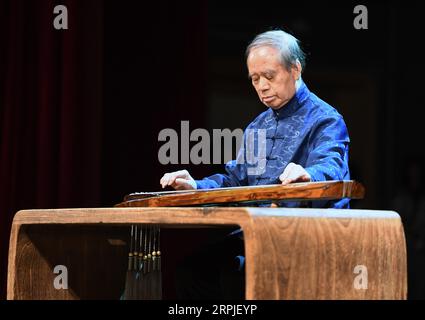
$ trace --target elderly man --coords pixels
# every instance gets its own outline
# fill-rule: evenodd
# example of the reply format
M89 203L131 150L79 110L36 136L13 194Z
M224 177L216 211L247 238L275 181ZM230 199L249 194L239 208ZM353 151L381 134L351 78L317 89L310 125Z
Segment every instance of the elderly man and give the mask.
M253 130L266 129L266 167L261 174L249 174L250 164L246 161L233 160L226 164L226 174L218 174L199 180L194 180L188 171L184 170L165 174L160 181L163 188L170 186L176 189L203 189L251 185L264 185L268 184L349 179L348 156L349 137L343 118L335 109L312 93L303 82L301 76L304 65L304 54L300 48L297 39L288 33L279 30L266 32L257 36L246 50L249 76L261 102L267 106L267 110L259 115L246 129ZM315 202L310 205L316 207L326 207L347 208L349 204L348 198L332 203ZM280 206L297 206L293 203L281 203ZM241 152L246 152L248 148L241 148Z
M297 38L283 31L277 30L263 33L257 36L247 48L246 55L249 76L261 102L267 106L267 110L262 113L248 126L246 131L262 129L265 134L265 141L257 141L265 145L266 155L264 170L249 170L253 165L246 161L237 161L247 157L246 134L244 140L245 147L241 149L237 159L226 164L226 174L216 174L197 181L185 170L165 174L160 181L163 188L170 186L176 189L201 189L250 185L260 185L281 183L286 184L300 182L349 179L348 156L349 137L343 118L335 109L311 92L302 80L301 75L306 57L300 48ZM177 279L180 297L207 298L219 297L243 298L243 263L232 265L236 256L238 262L243 261L243 246L230 237L223 244L212 247L186 262ZM322 207L349 208L349 199L343 199L338 201L328 202L311 202L312 207ZM208 273L206 278L196 272L197 268ZM297 206L299 203L283 203L279 206Z

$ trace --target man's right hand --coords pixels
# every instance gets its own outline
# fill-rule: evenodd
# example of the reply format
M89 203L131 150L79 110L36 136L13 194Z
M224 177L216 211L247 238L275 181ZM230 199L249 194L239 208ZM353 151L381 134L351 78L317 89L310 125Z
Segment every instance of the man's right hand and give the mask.
M164 174L160 181L162 188L165 188L166 186L170 186L177 190L190 190L197 189L197 186L195 181L191 176L187 170L181 170L176 172L168 173Z

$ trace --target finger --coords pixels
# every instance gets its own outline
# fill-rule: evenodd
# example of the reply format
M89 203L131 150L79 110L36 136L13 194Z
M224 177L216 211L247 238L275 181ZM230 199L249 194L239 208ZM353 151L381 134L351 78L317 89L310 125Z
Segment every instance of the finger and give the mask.
M175 190L185 190L187 189L185 184L181 182L177 183L175 183L172 185Z
M177 172L172 173L170 176L168 183L168 185L172 185L171 186L176 182L174 181L178 178L182 178L182 173L181 171L177 171Z
M166 174L164 174L160 180L160 182L161 184L165 182L165 179L168 174L167 172Z
M283 179L282 184L284 184L284 185L292 183L298 179L301 174L303 174L302 167L298 165L293 164L290 168L287 173L287 176Z
M285 180L288 175L289 170L288 167L286 167L283 172L279 177L279 178L281 181Z
M160 181L160 182L162 186L162 188L165 188L168 184L168 182L170 174L168 173L166 173L162 178Z
M181 190L182 188L182 184L183 184L181 180L183 179L179 178L176 178L171 184L170 182L170 186L177 190Z
M310 176L306 170L300 165L296 165L288 178L289 178L293 181L291 182L304 182L309 181L311 180Z
M287 180L288 176L292 170L295 164L293 163L289 163L285 168L283 172L280 176L279 179L283 182L286 178Z
M171 185L174 183L177 178L189 179L191 178L187 170L181 170L179 171L173 172L170 176L170 178L168 184Z
M181 178L177 178L174 183L173 186L176 190L189 190L194 189L192 185L190 184L189 180Z
M303 175L303 172L301 171L299 166L294 166L286 178L292 181L294 181L299 178L302 173Z
M290 184L292 181L293 180L286 178L288 179L284 179L281 184L284 185Z
M297 182L306 182L310 181L310 178L308 174L303 167L299 165L295 165L291 170L285 180L281 183L286 185L287 184Z
M163 189L165 186L165 175L160 179L160 183Z

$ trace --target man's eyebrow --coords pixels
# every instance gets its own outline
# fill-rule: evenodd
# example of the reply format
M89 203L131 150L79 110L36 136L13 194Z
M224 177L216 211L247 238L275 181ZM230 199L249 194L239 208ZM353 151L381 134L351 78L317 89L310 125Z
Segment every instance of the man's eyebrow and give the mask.
M276 74L277 73L276 71L272 69L267 69L269 70L264 70L266 71L259 73L262 75L272 75L272 76ZM248 79L251 80L254 75L257 75L257 73L252 73L254 74L248 74Z
M272 69L270 69L266 70L263 74L274 75L276 74L276 71Z

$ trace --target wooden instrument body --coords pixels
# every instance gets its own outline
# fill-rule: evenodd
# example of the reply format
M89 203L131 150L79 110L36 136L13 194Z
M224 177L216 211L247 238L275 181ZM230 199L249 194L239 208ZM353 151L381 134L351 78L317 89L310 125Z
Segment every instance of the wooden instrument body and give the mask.
M122 291L123 282L119 275L125 274L128 245L125 241L129 224L158 224L163 228L236 226L242 227L244 234L246 261L246 299L406 299L407 293L406 249L402 223L397 213L388 211L319 209L249 208L240 207L236 208L187 208L165 207L154 208L119 208L27 210L17 212L13 222L10 241L7 298L15 299L115 299ZM58 275L53 270L56 265L66 265L68 274L68 289L55 289L54 280ZM367 288L359 288L356 284L360 275L367 280ZM358 265L363 274L358 274Z
M288 201L338 200L343 198L360 199L364 198L365 190L362 184L352 180L343 180L341 181L329 181L319 182L297 183L286 185L264 185L209 189L156 192L146 192L130 194L126 196L123 202L116 205L118 207L170 207L212 205L244 204L248 207L250 203L270 202L283 200Z

